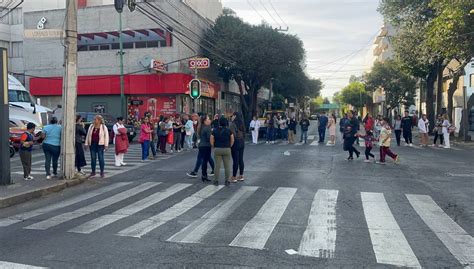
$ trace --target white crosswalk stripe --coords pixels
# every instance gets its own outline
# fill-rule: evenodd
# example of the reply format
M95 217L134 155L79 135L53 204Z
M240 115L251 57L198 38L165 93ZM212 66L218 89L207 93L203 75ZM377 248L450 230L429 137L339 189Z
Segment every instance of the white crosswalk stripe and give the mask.
M198 243L201 239L203 237L219 223L232 213L233 211L258 189L258 187L242 187L229 199L219 204L201 218L195 221L183 229L179 232L168 239L167 241L171 242L192 243Z
M25 264L15 263L10 262L0 261L0 268L5 269L45 269L48 267L42 267L29 265Z
M28 226L24 229L30 229L45 230L49 228L53 227L65 222L81 217L94 212L135 195L142 192L154 187L160 184L159 182L147 182L130 189L117 194L104 200L99 201L90 205L83 207L74 211L65 213L37 223Z
M258 249L263 249L267 241L291 200L296 192L297 189L293 188L278 188L275 192L266 202L255 216L248 222L237 236L233 240L230 245L234 246Z
M474 239L445 213L432 199L430 196L424 195L406 195L411 205L426 224L436 235L440 240L463 266L469 268L474 268Z
M310 198L311 206L306 216L300 216L301 224L296 226L288 225L288 219L296 217L288 209L309 198L297 196L298 188L277 187L266 199L252 199L261 196L257 186L240 186L236 189L226 188L232 195L211 206L205 201L224 196L224 186L178 183L174 184L155 182L136 183L132 182L119 182L77 196L67 200L0 220L0 228L26 221L23 228L31 230L45 230L73 220L79 223L64 230L84 236L100 232L114 234L123 238L130 237L143 238L159 227L180 224L185 218L186 227L166 236L168 242L183 243L201 243L206 236L216 236L217 226L228 223L232 214L241 209L250 201L259 208L256 214L246 219L238 220L242 225L233 237L226 237L219 242L211 241L206 244L253 249L273 249L276 242L272 238L282 240L281 228L299 231L296 255L328 259L338 259L337 235L347 233L345 225L337 225L341 212L337 210L339 190L320 189ZM420 245L419 242L411 245L397 222L399 215L392 213L383 193L361 192L360 198L363 214L359 215L366 221L368 234L366 240L373 252L377 263L399 267L422 268L428 257L417 257L412 247ZM453 267L462 266L468 269L474 265L474 239L465 230L445 213L430 196L406 194L402 199L407 199L406 206L420 217L424 224L418 228L431 230L447 248L453 257L447 259L460 262ZM177 202L150 217L141 218L140 212L162 203L166 199L173 199ZM279 241L279 250L288 248L285 241ZM135 202L120 206L125 200L133 197ZM33 219L46 213L47 217L40 220ZM347 243L342 235L341 244ZM191 192L189 187L198 188Z
M308 256L326 258L334 258L336 238L336 206L338 194L338 190L318 190L314 198L308 220L307 228L306 229L301 240L298 253L301 255Z
M159 227L169 221L176 218L181 215L185 213L200 203L205 199L209 197L221 189L224 186L208 186L163 212L145 220L119 232L118 235L123 236L140 237Z
M165 190L162 192L158 192L121 209L116 211L113 213L105 215L90 221L73 229L69 230L69 232L88 234L119 220L143 210L161 201L186 188L191 186L191 184L178 183Z
M391 212L385 199L383 193L374 193L362 192L361 196L364 214L366 219L374 252L378 263L387 264L397 266L415 268L421 268L419 262Z

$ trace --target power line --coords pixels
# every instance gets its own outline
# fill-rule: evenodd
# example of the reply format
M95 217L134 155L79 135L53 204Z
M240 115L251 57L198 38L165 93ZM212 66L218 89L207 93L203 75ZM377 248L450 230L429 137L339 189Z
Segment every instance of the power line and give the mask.
M272 3L272 0L269 0L269 3L271 7L274 11L278 17L283 23L287 28L289 28L288 24L284 21L275 8Z
M1 16L0 15L0 20L7 16L14 10L20 6L24 1L25 0L21 0L17 5L12 8L6 13Z
M279 26L281 27L281 24L277 21L275 19L271 13L269 11L264 4L262 0L259 0L260 4L262 5L265 10L269 15L274 22Z
M249 0L247 0L247 2L249 5L257 14L258 15L262 18L263 21L267 21L265 19L260 13L251 3Z

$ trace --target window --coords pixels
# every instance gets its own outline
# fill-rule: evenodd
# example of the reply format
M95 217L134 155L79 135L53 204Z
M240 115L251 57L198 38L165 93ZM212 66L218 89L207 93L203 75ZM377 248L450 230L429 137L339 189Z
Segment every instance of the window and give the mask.
M10 22L12 25L21 24L22 24L23 18L23 10L21 8L18 8L11 10L10 15Z
M159 46L158 41L148 41L147 44L147 48L159 47L157 46Z
M167 41L159 41L159 47L167 47L166 42Z
M139 42L135 42L135 48L146 48L147 46L147 42L143 41Z
M25 91L17 90L8 90L8 97L10 102L25 102L30 103L32 102L31 99L29 92Z
M78 46L78 51L87 51L88 49L88 47L86 46Z
M134 43L132 42L126 42L128 43L123 43L123 48L126 49L133 49L134 47Z
M106 45L100 45L100 50L110 50L110 45L108 44Z
M120 47L119 43L113 43L115 44L111 44L111 48L115 50L121 49L120 48Z
M87 47L89 48L89 51L95 51L99 50L99 46L94 45L92 46Z

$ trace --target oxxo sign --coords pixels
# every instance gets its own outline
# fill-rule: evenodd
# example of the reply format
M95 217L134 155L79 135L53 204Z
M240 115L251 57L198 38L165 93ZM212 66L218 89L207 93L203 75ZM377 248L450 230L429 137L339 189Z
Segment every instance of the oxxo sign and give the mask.
M150 68L156 71L161 72L165 72L166 70L166 65L165 63L158 60L156 60L152 59L151 62Z
M207 58L196 58L188 60L188 64L189 68L194 69L206 69L210 67L210 60Z

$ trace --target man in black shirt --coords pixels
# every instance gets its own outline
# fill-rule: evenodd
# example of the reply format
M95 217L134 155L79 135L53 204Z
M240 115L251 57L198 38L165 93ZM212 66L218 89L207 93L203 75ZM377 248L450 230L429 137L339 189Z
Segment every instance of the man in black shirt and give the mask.
M413 146L412 141L412 133L413 121L412 117L409 116L409 112L407 111L405 111L405 115L404 116L401 120L401 125L403 132L403 136L405 140L406 144L406 146Z

